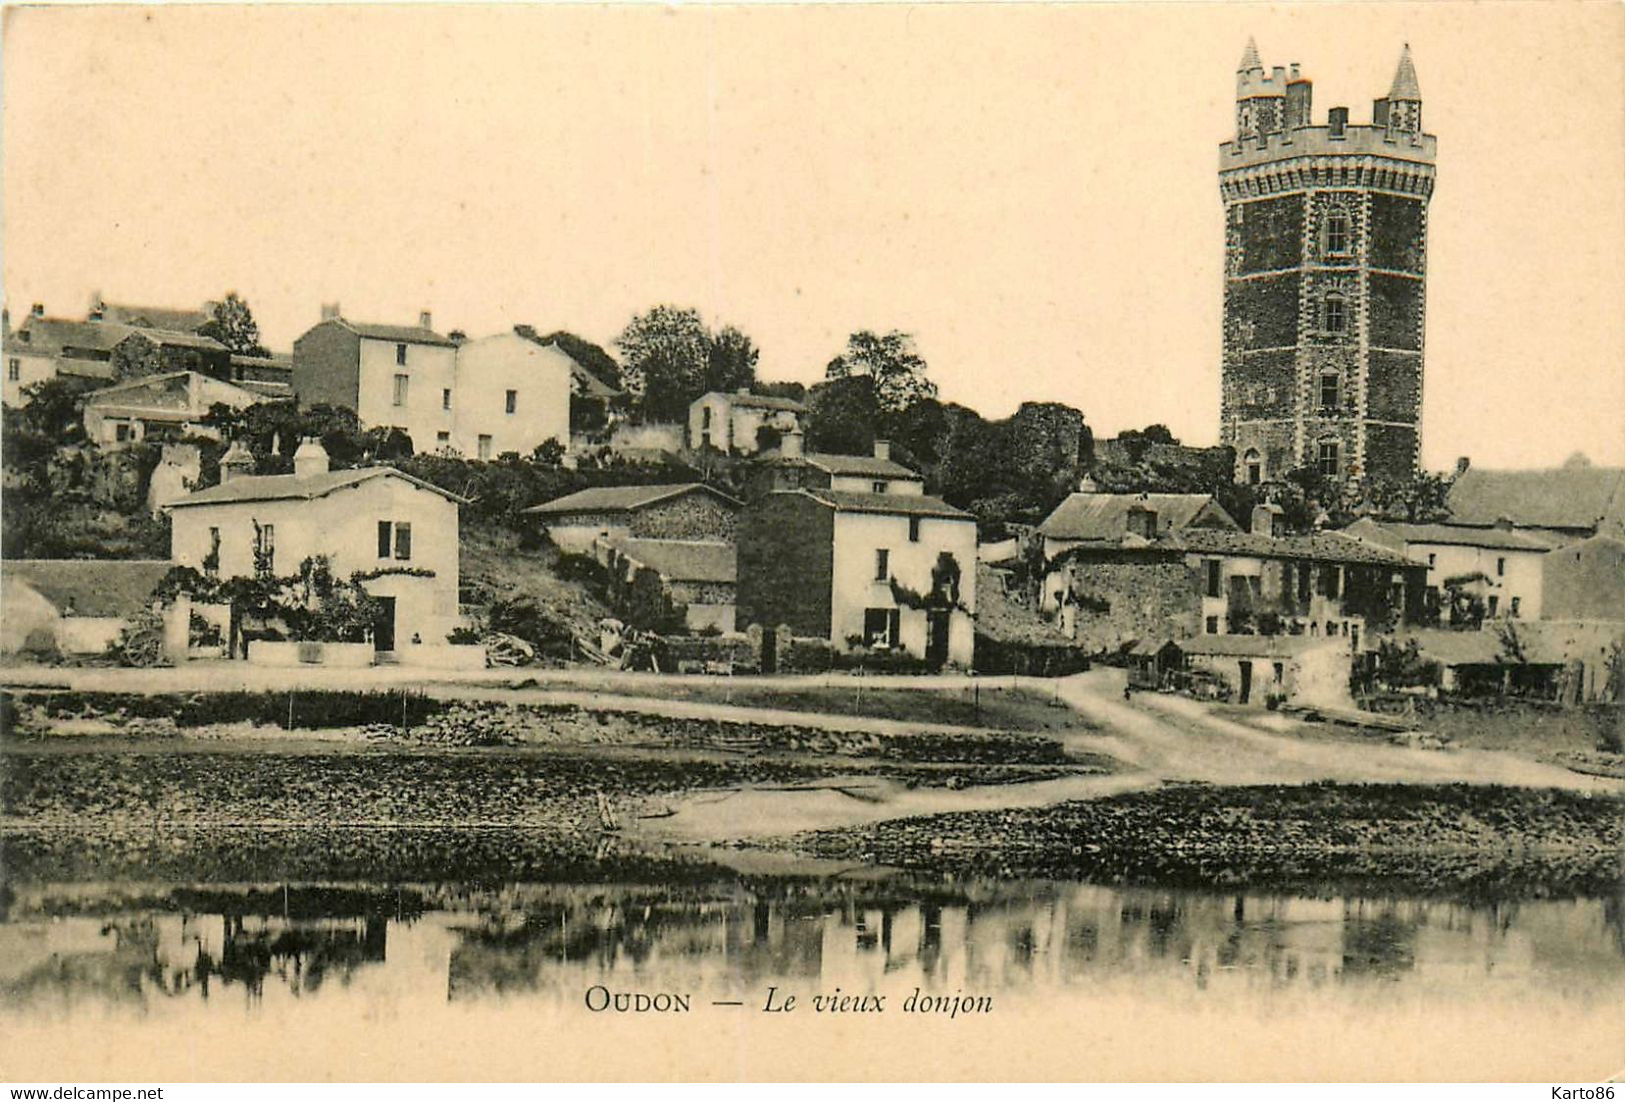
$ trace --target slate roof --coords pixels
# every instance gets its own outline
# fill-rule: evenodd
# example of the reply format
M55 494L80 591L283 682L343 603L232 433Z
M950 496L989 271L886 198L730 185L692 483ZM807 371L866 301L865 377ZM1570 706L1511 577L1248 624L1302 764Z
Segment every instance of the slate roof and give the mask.
M100 302L103 321L137 327L194 332L212 319L212 312L207 309L182 309L162 307L154 307Z
M883 460L875 457L816 452L806 452L800 457L783 456L782 450L776 448L760 452L757 458L762 463L788 466L809 465L834 476L848 476L882 478L895 478L921 481L923 476L910 468L889 459Z
M669 581L732 583L736 581L736 549L733 545L715 541L645 539L608 540L611 547L659 573Z
M173 565L167 560L6 560L0 563L0 574L23 582L50 602L60 612L66 612L71 605L74 615L97 617L127 617L149 606L152 591Z
M1625 520L1625 469L1575 465L1541 470L1483 470L1471 467L1456 479L1449 492L1450 517L1455 524L1489 526L1505 516L1519 526L1588 529L1602 521Z
M1405 555L1338 532L1323 532L1304 535L1275 537L1261 534L1206 528L1188 528L1159 539L1155 545L1199 553L1246 556L1259 558L1307 560L1402 567L1417 567L1418 563Z
M412 343L445 347L455 347L455 342L431 329L419 326L404 326L357 322L342 317L334 320L365 338L401 343Z
M1531 533L1523 531L1439 523L1416 523L1378 522L1380 526L1409 543L1475 547L1500 550L1547 551L1553 546L1552 541Z
M283 354L274 354L263 357L232 353L230 357L230 363L234 366L252 367L263 370L270 370L291 373L293 366L291 356Z
M715 397L720 397L736 406L803 413L807 410L804 404L795 400L781 397L721 391L712 391L703 396L699 401Z
M1393 82L1388 95L1389 100L1421 100L1421 94L1417 77L1408 44L1404 44Z
M741 502L704 483L666 484L594 487L582 490L524 510L526 514L553 515L583 513L626 512L633 511L670 498L697 491L707 493L735 507L743 506Z
M1156 510L1158 531L1179 530L1190 524L1204 507L1212 504L1234 528L1234 522L1209 494L1146 494L1073 493L1060 503L1038 527L1039 534L1052 539L1115 540L1127 533L1127 514L1136 504Z
M891 515L926 516L953 519L972 520L971 514L952 506L938 498L921 494L885 494L838 491L819 488L807 488L799 492L839 511Z
M171 329L147 327L136 327L131 329L129 335L138 334L161 346L171 346L186 347L214 351L225 351L225 346L213 339L193 332Z
M165 508L178 508L215 504L280 500L315 500L339 490L382 477L398 478L460 504L467 504L467 499L392 467L378 466L324 472L305 475L238 476L228 481L192 493L168 503Z
M13 347L48 355L60 355L65 348L80 348L109 353L117 343L135 331L132 327L112 323L81 321L44 317L29 317L18 329L13 339ZM28 334L27 340L21 339L24 333Z

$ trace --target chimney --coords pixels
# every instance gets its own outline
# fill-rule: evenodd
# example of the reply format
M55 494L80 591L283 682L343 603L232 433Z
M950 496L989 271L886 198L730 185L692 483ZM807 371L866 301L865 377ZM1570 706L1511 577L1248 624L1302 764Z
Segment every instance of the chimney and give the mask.
M293 457L294 472L297 477L304 477L329 472L329 455L317 437L306 437L303 441Z
M447 335L449 340L458 345L467 341L467 336L466 332L460 329L453 329Z
M1284 522L1284 512L1279 506L1271 503L1257 504L1252 513L1251 530L1252 534L1278 537L1283 534Z
M1148 540L1155 540L1157 533L1157 511L1147 505L1137 503L1129 507L1126 518L1126 528L1129 533Z
M1087 494L1093 494L1099 492L1098 484L1094 481L1090 475L1086 473L1079 479L1077 492Z
M30 315L35 318L43 318L45 310L43 303L34 303L31 308ZM93 310L92 315L92 320L99 320L99 310Z
M339 302L323 303L321 306L321 321L336 320L341 317L341 311Z
M1328 129L1329 137L1340 140L1344 137L1348 119L1348 108L1341 106L1330 108L1328 115Z
M419 326L424 329L433 329L432 318L432 313L428 310L421 310L419 316Z
M220 481L224 483L241 476L251 475L255 469L256 463L254 457L240 440L232 442L220 461Z
M886 440L876 439L874 443L874 459L885 461L890 461L890 442Z
M803 432L798 428L787 431L782 435L780 449L781 456L785 458L798 459L803 456Z

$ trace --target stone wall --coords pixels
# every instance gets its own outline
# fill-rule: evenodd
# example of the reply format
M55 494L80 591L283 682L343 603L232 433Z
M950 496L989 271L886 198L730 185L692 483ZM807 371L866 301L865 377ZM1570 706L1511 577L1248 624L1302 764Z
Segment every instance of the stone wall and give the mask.
M1046 578L1045 604L1049 606L1058 587L1071 595L1071 608L1063 607L1062 622L1071 624L1071 637L1090 652L1113 651L1131 641L1155 638L1185 638L1200 632L1200 572L1187 566L1183 558L1153 554L1135 555L1113 554L1109 560L1074 554L1063 557L1057 572Z
M703 491L693 491L638 509L632 513L632 533L635 538L660 539L709 539L733 542L737 527L737 511L735 506Z
M789 626L799 635L829 639L831 629L834 556L834 511L800 494L771 494L750 505L741 516L738 533L737 625Z

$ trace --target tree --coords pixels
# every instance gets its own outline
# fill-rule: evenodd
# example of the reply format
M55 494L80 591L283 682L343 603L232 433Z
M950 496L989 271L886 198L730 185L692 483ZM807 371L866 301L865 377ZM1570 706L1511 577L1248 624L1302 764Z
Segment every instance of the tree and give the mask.
M937 387L926 376L927 364L917 351L911 335L895 330L880 336L867 329L850 335L845 351L830 362L826 369L826 379L831 381L856 376L866 376L872 379L877 407L884 414L897 414L923 399L936 397Z
M814 386L808 396L807 446L810 450L857 455L870 452L877 434L878 408L872 379L866 376L846 376Z
M750 338L736 327L727 326L708 339L707 363L702 393L713 391L733 391L754 385L759 352Z
M212 318L198 329L199 335L212 338L236 354L263 357L270 353L260 344L258 326L246 301L233 290L214 305Z
M622 388L620 364L599 345L568 331L559 330L539 338L541 344L555 344L565 352L588 372L606 385L617 390Z

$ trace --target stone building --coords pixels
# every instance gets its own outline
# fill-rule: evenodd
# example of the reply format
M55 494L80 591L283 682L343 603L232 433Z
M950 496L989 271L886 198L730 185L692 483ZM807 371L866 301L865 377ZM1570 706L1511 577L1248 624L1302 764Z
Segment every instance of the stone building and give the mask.
M1221 443L1235 447L1238 479L1253 483L1279 479L1295 467L1312 466L1333 478L1404 478L1416 470L1419 456L1423 361L1427 206L1435 181L1436 138L1422 131L1421 94L1408 48L1403 50L1389 94L1375 101L1370 125L1350 125L1347 107L1332 107L1323 125L1312 122L1311 83L1295 65L1266 72L1250 40L1237 73L1236 136L1219 147L1219 179L1225 214L1225 271L1222 344Z
M585 489L524 510L537 519L553 542L564 551L581 554L592 553L596 543L612 540L698 540L732 544L741 502L703 483L671 484L596 487Z

